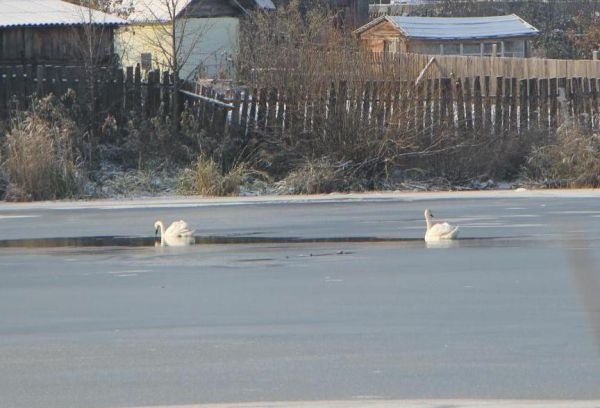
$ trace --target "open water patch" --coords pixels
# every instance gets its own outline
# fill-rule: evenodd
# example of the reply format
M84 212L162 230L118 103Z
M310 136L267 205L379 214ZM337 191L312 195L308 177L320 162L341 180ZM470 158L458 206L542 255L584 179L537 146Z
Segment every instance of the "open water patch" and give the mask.
M330 243L363 244L394 243L402 246L413 247L425 246L425 241L421 238L355 237L320 237L312 238L290 237L233 236L195 236L190 242L190 246L197 245L205 245L290 244L326 244ZM135 236L91 236L89 237L63 237L7 240L0 240L0 249L7 248L23 248L27 249L46 248L123 247L154 247L161 244L154 236L145 237ZM505 246L522 245L523 241L517 237L492 237L474 238L468 237L446 242L452 246Z

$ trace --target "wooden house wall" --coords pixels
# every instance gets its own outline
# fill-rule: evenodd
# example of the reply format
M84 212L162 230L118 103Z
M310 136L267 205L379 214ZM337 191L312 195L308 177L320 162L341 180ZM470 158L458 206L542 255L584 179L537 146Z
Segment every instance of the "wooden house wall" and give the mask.
M374 52L384 52L384 41L400 40L400 49L397 51L406 51L406 44L405 39L394 25L385 19L384 21L365 31L359 35L360 39L367 48Z
M58 64L81 63L82 56L80 44L82 38L85 38L83 28L71 27L19 27L13 28L0 29L0 64L37 64L41 63ZM99 52L101 62L110 63L113 53L113 27L103 27L96 31Z
M396 51L401 52L405 52L422 53L418 50L426 45L435 45L446 44L451 45L470 44L474 45L484 43L500 43L503 41L523 41L525 45L524 50L524 56L529 58L530 54L527 37L519 37L503 38L484 40L458 40L454 41L442 40L418 40L405 38L397 27L385 19L380 23L359 34L359 38L364 45L370 50L377 53L385 51L385 41L397 41L397 46Z

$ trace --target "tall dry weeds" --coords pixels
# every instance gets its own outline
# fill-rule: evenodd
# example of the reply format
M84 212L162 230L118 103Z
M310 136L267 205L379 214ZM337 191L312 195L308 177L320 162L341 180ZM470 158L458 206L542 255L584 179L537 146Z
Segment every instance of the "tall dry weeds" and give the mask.
M555 139L553 143L536 146L531 150L523 170L523 175L530 180L543 183L546 187L600 187L600 129L589 128L580 125L574 119L566 122L557 130Z
M5 199L21 201L55 199L77 196L82 193L84 185L83 169L78 148L75 143L78 133L76 124L65 115L64 109L57 98L51 95L32 102L30 110L23 112L16 112L2 145L1 169L7 182Z
M208 196L232 196L239 195L241 187L245 181L251 178L263 178L267 176L264 173L258 172L249 167L247 163L237 161L228 168L224 170L222 165L219 164L213 159L204 155L200 155L190 168L183 171L179 180L179 192L183 194L190 194Z

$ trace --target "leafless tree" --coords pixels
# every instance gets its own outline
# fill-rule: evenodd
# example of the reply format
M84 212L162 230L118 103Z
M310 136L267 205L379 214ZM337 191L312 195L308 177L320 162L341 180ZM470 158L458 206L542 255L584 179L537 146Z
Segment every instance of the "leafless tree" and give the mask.
M206 23L191 24L191 17L189 5L189 0L155 0L144 4L145 10L137 10L146 14L147 21L164 22L164 24L151 24L149 30L142 31L145 43L161 54L162 68L172 73L173 77L173 96L171 106L172 120L173 126L177 127L180 109L181 109L178 96L182 86L182 82L191 78L181 78L181 72L183 68L190 60L193 53L197 51L198 44L210 28L210 24Z
M78 99L82 102L86 109L87 129L90 149L88 153L88 159L92 159L93 148L98 142L98 134L101 121L106 117L106 112L99 112L97 108L97 100L99 72L101 67L109 67L115 65L114 54L114 27L106 21L107 16L106 12L117 12L124 16L128 13L127 6L123 4L130 0L72 0L71 2L80 6L77 17L82 23L73 28L72 53L81 61L83 74L86 85L86 95L78 95Z

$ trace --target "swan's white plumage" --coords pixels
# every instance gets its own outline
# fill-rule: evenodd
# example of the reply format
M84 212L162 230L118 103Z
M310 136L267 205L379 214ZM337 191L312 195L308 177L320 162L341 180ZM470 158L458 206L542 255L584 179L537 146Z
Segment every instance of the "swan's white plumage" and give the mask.
M425 236L425 241L429 242L436 241L457 239L459 232L459 227L451 225L447 223L442 223L432 224L431 219L432 215L430 210L426 209L424 213L427 225L427 230Z
M179 220L174 222L168 227L164 233L167 236L184 237L188 237L192 235L194 231L190 229L187 223L183 220Z
M161 239L161 246L179 246L191 244L193 240L191 238L195 230L191 230L185 221L181 220L173 222L166 230L164 224L161 220L155 222L155 229L157 233L160 229Z

